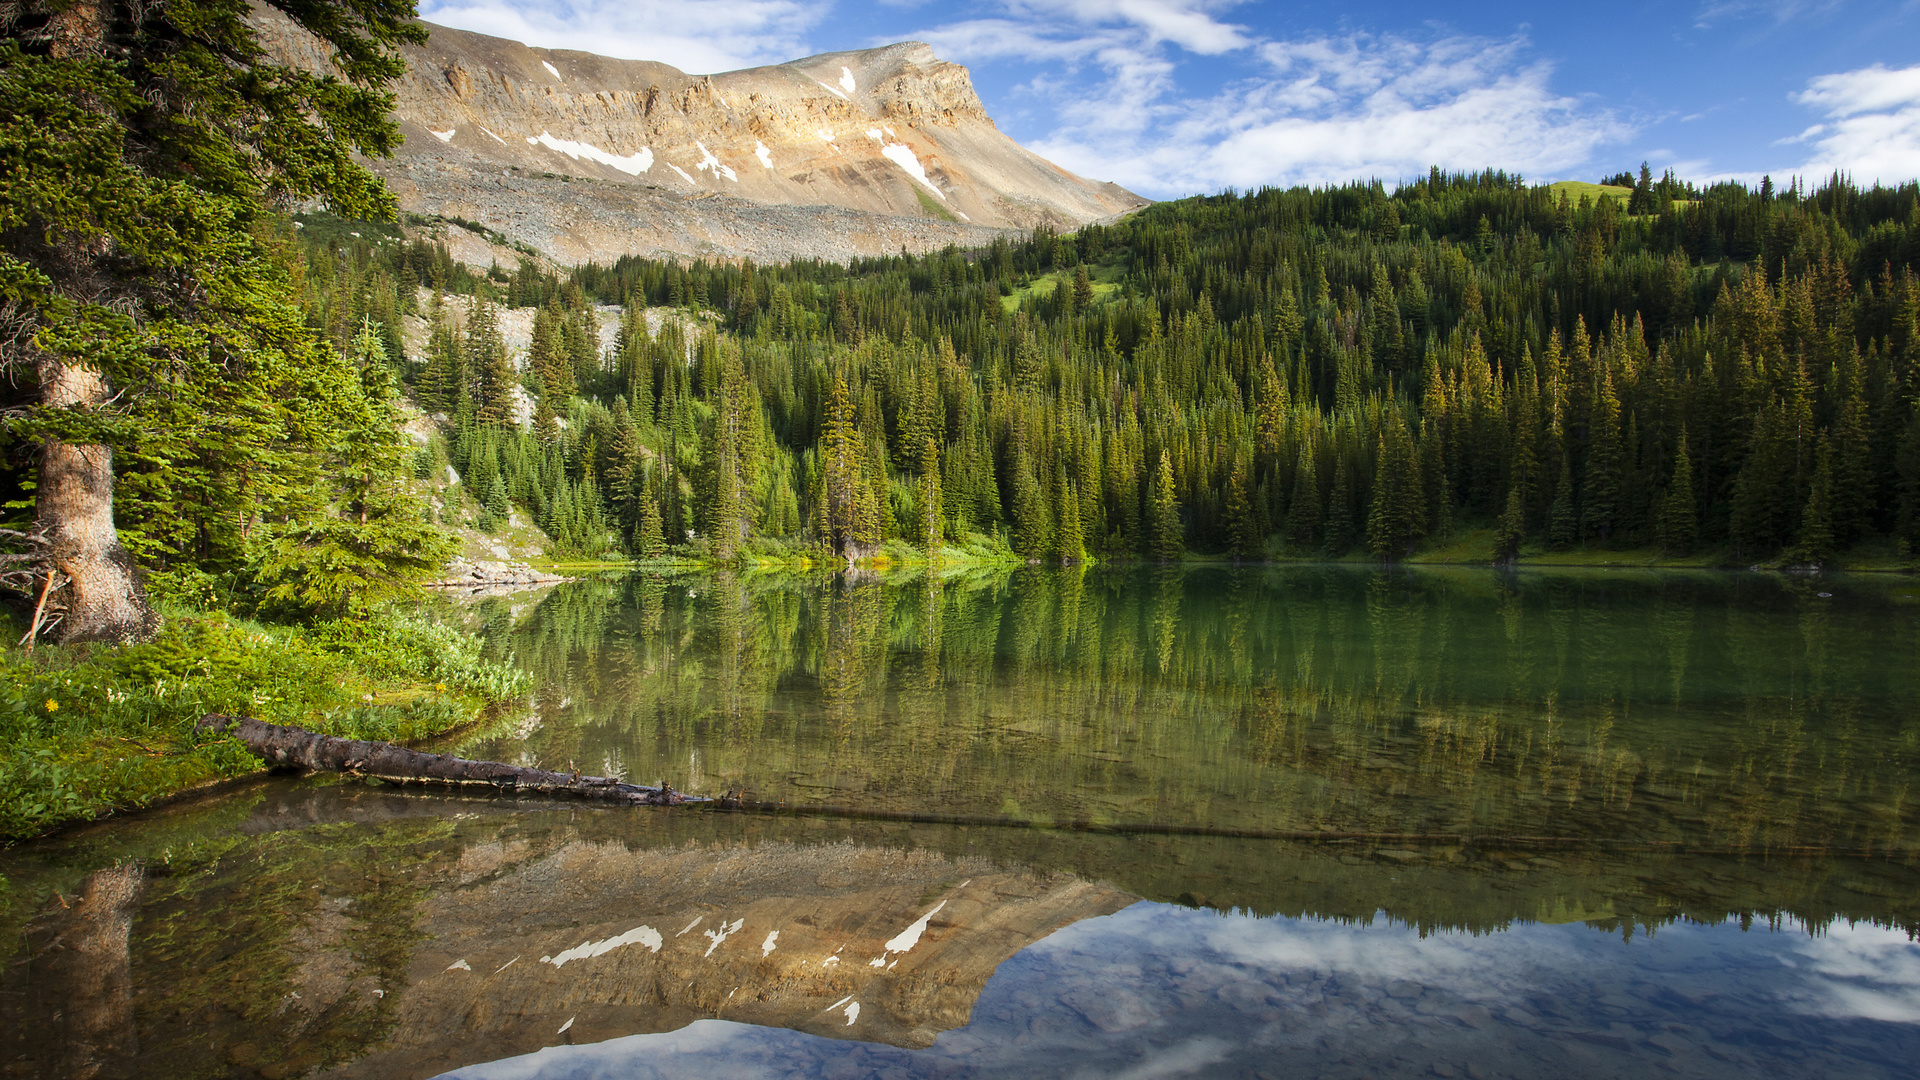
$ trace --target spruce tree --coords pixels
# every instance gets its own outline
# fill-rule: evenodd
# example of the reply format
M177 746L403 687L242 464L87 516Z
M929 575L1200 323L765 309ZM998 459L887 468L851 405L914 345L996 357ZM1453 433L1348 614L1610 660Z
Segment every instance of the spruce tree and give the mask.
M1184 547L1183 529L1170 454L1162 449L1151 492L1149 523L1149 555L1160 562L1176 561L1181 557Z
M1679 437L1673 474L1661 503L1656 521L1656 537L1666 551L1678 555L1688 554L1696 543L1698 532L1698 511L1692 476L1691 456L1687 448L1686 430L1683 426Z
M1238 559L1249 559L1259 556L1260 537L1253 518L1252 506L1247 487L1247 473L1244 461L1237 459L1229 481L1226 509L1226 526L1230 552Z
M649 482L641 499L637 539L638 551L642 558L657 558L663 555L667 547L659 494Z
M1817 566L1824 565L1832 559L1835 549L1835 542L1832 519L1833 455L1831 439L1823 435L1816 450L1816 459L1807 504L1802 514L1797 542L1789 555L1794 561Z
M499 329L495 308L483 299L476 298L470 306L464 354L474 382L475 420L484 425L503 428L518 425L515 402L518 380Z
M1510 565L1517 562L1520 548L1525 538L1525 501L1518 486L1509 489L1505 507L1498 523L1493 553L1495 562L1504 565Z
M1619 405L1610 369L1602 372L1599 388L1590 413L1589 446L1584 480L1582 484L1580 512L1583 534L1594 537L1605 543L1611 540L1620 516L1625 459L1619 427Z
M1325 539L1325 554L1338 558L1352 548L1356 538L1353 484L1348 461L1349 455L1335 448L1335 465L1323 532Z
M1063 561L1074 562L1085 558L1085 539L1078 497L1068 479L1064 463L1056 466L1053 488L1053 502L1057 523L1054 542L1054 551Z
M1299 453L1294 473L1294 486L1290 496L1287 526L1287 540L1297 548L1312 549L1320 535L1325 516L1325 509L1320 495L1317 464L1310 444L1304 442Z
M1055 551L1054 508L1050 494L1050 485L1043 482L1037 473L1037 465L1028 451L1024 440L1017 438L1011 465L1013 488L1011 509L1015 551L1030 558L1043 557Z
M1548 543L1556 549L1564 550L1572 546L1578 539L1577 515L1575 508L1571 470L1568 458L1562 454L1559 475L1548 516Z
M1903 554L1912 555L1920 552L1920 399L1909 408L1908 421L1902 433L1895 458L1895 493L1896 497L1895 538Z
M1396 420L1390 420L1386 431L1379 440L1376 456L1376 470L1367 525L1368 546L1377 558L1391 562L1410 554L1415 543L1425 532L1426 511L1419 466L1412 443L1403 425Z
M937 554L944 541L945 513L942 486L939 448L937 442L930 436L924 440L920 456L921 474L919 489L920 517L920 540L924 551L929 555Z
M0 343L0 370L9 386L34 385L39 407L23 420L9 408L8 433L40 447L33 490L38 578L63 578L66 610L57 632L64 641L135 641L159 629L137 566L116 528L114 451L132 444L167 448L168 464L151 457L151 470L224 475L250 468L252 483L204 485L202 499L230 490L239 501L217 507L222 518L252 517L254 496L305 482L282 471L323 450L275 413L284 401L340 392L323 384L352 375L329 346L304 333L289 277L267 242L270 205L319 198L347 217L391 219L394 201L356 155L385 156L401 141L383 88L406 70L397 46L426 40L409 2L266 2L335 58L325 75L271 62L243 6L216 0L127 5L29 0L8 6L0 33L0 298L8 324Z

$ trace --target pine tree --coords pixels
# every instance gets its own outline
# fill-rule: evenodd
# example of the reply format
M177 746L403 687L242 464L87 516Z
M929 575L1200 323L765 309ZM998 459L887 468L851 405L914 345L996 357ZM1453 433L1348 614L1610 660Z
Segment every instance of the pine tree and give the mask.
M463 351L474 382L475 419L480 423L496 427L513 427L519 422L514 408L518 381L499 330L495 310L483 299L476 299L470 307L467 328L467 339Z
M1149 520L1150 538L1149 555L1162 562L1176 561L1181 557L1184 547L1181 514L1170 457L1167 451L1162 449L1152 489Z
M1396 420L1390 420L1378 446L1375 476L1367 528L1368 546L1375 556L1390 562L1410 554L1415 543L1425 533L1426 507L1421 485L1421 472L1411 440L1402 424Z
M1656 524L1656 538L1668 552L1679 555L1689 554L1696 542L1698 533L1698 512L1692 477L1691 455L1687 448L1686 430L1683 426L1679 437L1673 474L1660 506Z
M1064 561L1075 562L1085 558L1085 540L1078 496L1068 479L1064 463L1056 466L1053 488L1053 503L1057 524L1054 546L1055 553Z
M1564 550L1572 546L1578 538L1577 517L1574 501L1571 469L1567 456L1561 455L1560 472L1549 512L1548 535L1549 544L1556 549Z
M1817 566L1823 565L1833 558L1835 543L1832 522L1833 451L1830 438L1823 436L1816 451L1816 461L1807 504L1801 518L1798 540L1790 555L1794 561Z
M943 544L945 516L938 442L929 436L924 441L920 458L921 476L919 488L920 518L920 537L923 549L930 555L936 554Z
M1895 460L1895 489L1896 501L1895 538L1903 553L1909 555L1920 553L1920 399L1909 410L1909 418L1900 440Z
M1320 535L1325 516L1325 509L1320 496L1316 462L1310 444L1302 443L1295 469L1293 490L1290 497L1287 527L1287 537L1290 543L1301 549L1310 549Z
M1504 565L1510 565L1517 562L1520 548L1525 538L1525 502L1518 487L1509 488L1505 508L1499 520L1494 547L1494 562Z
M1353 484L1348 461L1350 456L1336 448L1333 480L1328 500L1324 531L1326 555L1337 557L1344 554L1353 547L1355 540L1354 501Z
M1260 537L1254 523L1252 507L1247 488L1247 474L1244 462L1237 458L1230 478L1226 508L1226 525L1230 551L1236 558L1245 559L1256 558L1260 553Z

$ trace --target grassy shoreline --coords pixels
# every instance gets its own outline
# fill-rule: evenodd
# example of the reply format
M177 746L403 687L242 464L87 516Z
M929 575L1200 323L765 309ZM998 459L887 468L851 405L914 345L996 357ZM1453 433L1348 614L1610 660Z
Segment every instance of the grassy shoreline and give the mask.
M155 640L126 648L43 645L32 653L13 646L0 654L5 691L0 691L0 844L31 837L61 826L143 806L218 782L259 772L262 765L229 737L197 731L193 725L206 713L243 714L341 736L403 742L422 740L470 725L489 707L522 695L530 688L526 674L482 657L478 638L420 616L399 614L301 627L267 625L221 614L173 612Z

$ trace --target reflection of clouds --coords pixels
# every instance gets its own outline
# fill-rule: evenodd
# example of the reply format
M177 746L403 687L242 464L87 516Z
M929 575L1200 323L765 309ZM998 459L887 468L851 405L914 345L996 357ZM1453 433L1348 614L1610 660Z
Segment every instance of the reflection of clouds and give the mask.
M462 1069L447 1075L465 1080L597 1080L602 1077L647 1080L654 1077L682 1078L697 1074L689 1069L690 1063L699 1062L697 1075L706 1080L758 1080L781 1072L769 1068L792 1040L806 1038L795 1033L769 1030L723 1020L700 1020L675 1031L616 1039L592 1045L551 1047L535 1053Z
M1797 946L1801 970L1807 973L1804 986L1791 996L1806 1012L1833 1018L1857 1018L1920 1025L1920 946L1900 931L1877 926L1836 924L1819 937L1808 939Z
M1112 1080L1155 1080L1190 1075L1226 1061L1233 1048L1232 1044L1222 1039L1204 1036L1185 1041L1169 1047L1152 1051L1148 1059L1117 1074L1102 1072L1082 1074L1087 1075L1112 1076Z
M1597 1052L1621 1075L1650 1074L1674 1054L1689 1055L1690 1075L1769 1076L1898 1075L1920 1044L1920 1021L1920 947L1899 931L1864 925L1741 932L1737 922L1669 925L1628 938L1581 924L1522 924L1498 933L1428 932L1380 916L1360 923L1226 914L1143 902L1110 916L1082 919L1005 962L975 1005L972 1022L920 1051L865 1044L858 1075L983 1078L1028 1075L1155 1080L1245 1072L1250 1062L1284 1054L1305 1076L1356 1060L1392 1072L1397 1054L1458 1061L1504 1056L1503 1071L1520 1076L1574 1075ZM678 1031L562 1048L458 1071L461 1080L535 1080L830 1075L859 1044L706 1019ZM1791 1046L1805 1058L1781 1057L1775 1046Z
M1421 934L1381 918L1371 925L1302 919L1258 918L1140 903L1114 915L1075 924L1030 947L1031 951L1099 949L1109 934L1123 933L1147 946L1157 955L1187 957L1199 970L1216 981L1269 977L1289 971L1306 971L1380 984L1400 980L1446 991L1464 999L1514 999L1544 982L1559 981L1586 961L1579 946L1591 933L1573 934L1554 927L1524 926L1498 934Z

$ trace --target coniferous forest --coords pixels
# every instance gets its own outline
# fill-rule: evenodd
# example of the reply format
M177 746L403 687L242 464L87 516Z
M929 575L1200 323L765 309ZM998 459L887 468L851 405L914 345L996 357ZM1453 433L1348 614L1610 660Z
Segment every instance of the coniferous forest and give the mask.
M566 555L678 551L724 559L822 544L854 556L888 545L1002 544L1027 557L1404 557L1474 528L1491 532L1490 558L1584 547L1824 564L1864 541L1911 551L1920 535L1920 185L1864 190L1839 176L1813 187L1692 186L1643 168L1628 195L1574 196L1497 172L1432 175L1390 191L1378 184L1223 195L1156 205L1119 222L970 250L832 264L678 264L636 259L545 274L533 262L472 272L431 243L307 228L303 281L310 321L344 346L371 327L422 406L449 418L447 453L484 528L523 506ZM526 355L509 355L496 325L500 310L536 308ZM407 312L431 320L425 351L404 354L397 325ZM617 331L598 333L594 309L619 308Z

